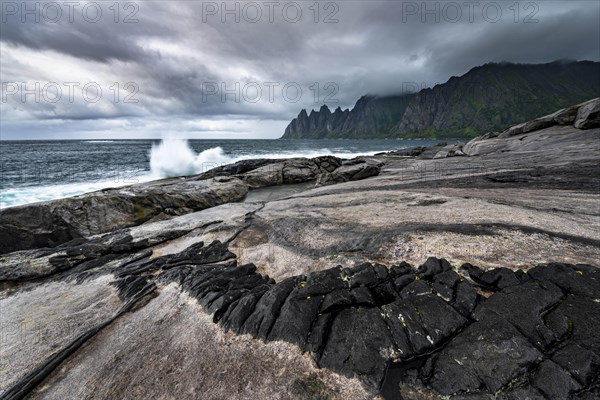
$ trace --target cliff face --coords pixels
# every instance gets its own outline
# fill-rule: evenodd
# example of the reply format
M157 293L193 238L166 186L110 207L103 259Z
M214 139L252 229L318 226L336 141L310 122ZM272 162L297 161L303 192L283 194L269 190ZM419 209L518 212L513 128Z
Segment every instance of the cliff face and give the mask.
M283 139L293 139L308 138L313 139L346 137L350 138L357 137L385 137L390 135L397 121L401 118L413 95L403 95L405 96L383 97L363 96L357 102L352 110L343 110L339 107L333 112L324 104L319 111L311 111L310 115L303 109L298 116L287 126Z
M581 102L596 96L600 89L600 62L557 62L533 65L502 63L498 64L487 64L473 69L461 77L453 77L445 83L423 90L416 94L380 98L364 95L351 110L336 109L332 114L325 105L318 111L311 111L309 116L304 109L286 128L283 139L304 138L353 138L447 136L472 136L489 131L498 131L516 123L550 113L554 110Z

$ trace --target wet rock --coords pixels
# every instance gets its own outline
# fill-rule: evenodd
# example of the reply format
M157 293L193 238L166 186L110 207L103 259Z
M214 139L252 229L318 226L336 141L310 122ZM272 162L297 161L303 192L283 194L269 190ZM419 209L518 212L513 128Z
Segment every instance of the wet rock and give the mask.
M281 160L265 159L250 159L246 160L241 160L235 163L218 166L207 171L199 175L200 178L207 179L222 176L240 175L267 165L281 162Z
M245 172L235 176L248 184L252 188L256 188L286 184L293 184L313 181L317 179L320 174L328 174L333 173L336 169L342 165L342 161L338 158L331 156L323 156L310 159L300 158L295 158L276 162L274 161L249 170L241 169Z
M310 181L316 179L320 171L317 165L310 160L304 159L293 159L285 162L282 169L283 183L290 184Z
M283 184L283 163L271 163L237 176L238 178L242 180L252 188L256 188L272 186Z

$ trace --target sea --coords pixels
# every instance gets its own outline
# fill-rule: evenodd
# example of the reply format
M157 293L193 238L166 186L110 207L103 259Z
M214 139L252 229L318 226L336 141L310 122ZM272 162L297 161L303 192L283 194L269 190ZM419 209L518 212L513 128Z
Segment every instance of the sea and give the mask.
M100 140L4 141L0 141L0 208L4 208L78 195L106 188L123 186L167 177L192 175L204 172L218 166L246 159L261 158L279 159L294 157L313 157L330 154L344 159L381 152L434 144L444 139L385 139L363 140L344 139L330 140L188 140L174 139L152 140Z

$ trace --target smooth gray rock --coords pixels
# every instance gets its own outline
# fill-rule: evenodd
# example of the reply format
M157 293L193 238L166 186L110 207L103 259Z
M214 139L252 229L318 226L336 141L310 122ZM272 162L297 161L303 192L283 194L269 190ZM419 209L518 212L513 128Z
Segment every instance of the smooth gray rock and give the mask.
M256 188L286 184L292 184L308 182L316 180L320 174L333 172L342 164L342 160L332 156L323 156L310 159L302 158L294 158L266 164L236 176L245 182L252 188Z
M577 116L575 121L574 126L579 129L587 129L600 127L600 98L596 98L587 102L580 106L577 112Z
M173 178L133 185L115 189L107 189L74 197L8 208L0 211L0 254L20 250L56 246L76 238L86 237L144 223L152 219L163 219L192 212L243 199L248 191L248 186L239 179L231 177L219 177L211 179L200 180L193 178Z
M495 133L491 132L475 138L471 140L463 147L462 151L467 155L471 156L487 154L494 152L504 151L516 149L522 147L522 142L532 135L536 136L547 129L551 132L556 131L560 132L564 131L556 126L573 127L577 129L590 129L600 127L600 98L596 98L586 102L559 110L554 113L526 122L510 127L500 133Z
M380 174L382 164L378 162L374 162L367 159L361 160L357 162L349 162L344 164L331 172L327 172L320 174L317 178L316 187L330 185L337 183L360 180Z

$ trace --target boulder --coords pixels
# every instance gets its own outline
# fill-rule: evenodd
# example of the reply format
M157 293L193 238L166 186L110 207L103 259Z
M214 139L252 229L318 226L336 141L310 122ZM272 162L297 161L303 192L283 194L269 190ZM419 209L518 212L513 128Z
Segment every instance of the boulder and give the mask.
M253 170L237 176L238 178L242 180L252 188L256 188L279 185L283 183L283 171L284 163L274 163L272 164L268 164Z
M576 119L574 123L574 126L579 129L587 129L600 127L600 98L595 98L581 105L578 110Z
M550 116L557 125L571 125L575 122L578 111L578 106L573 106L559 110L552 114Z
M462 150L462 149L464 145L463 143L458 142L453 144L445 146L440 150L439 150L433 158L436 159L449 157L460 156L465 156L465 154Z
M361 160L346 162L332 172L326 172L319 175L315 186L318 187L338 183L359 180L378 175L381 171L382 163L371 161L367 159L359 159Z
M542 129L549 127L555 124L554 119L550 114L550 116L546 116L513 126L507 129L498 135L498 138L506 138Z
M302 158L294 158L277 162L268 163L235 176L248 184L252 188L256 188L286 184L291 184L315 181L320 173L330 173L336 170L342 163L341 159L331 156L323 156L310 159Z
M318 166L314 161L307 159L291 159L284 162L282 170L283 179L283 183L287 184L291 184L305 182L317 179L317 177L321 171Z

